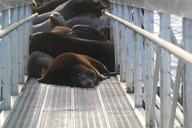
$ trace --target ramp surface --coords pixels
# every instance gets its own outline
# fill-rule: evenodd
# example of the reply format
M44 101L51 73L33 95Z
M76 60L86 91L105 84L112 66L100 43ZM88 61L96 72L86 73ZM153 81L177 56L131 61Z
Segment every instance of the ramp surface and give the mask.
M111 78L101 82L96 88L88 89L77 88L73 88L65 86L61 86L41 84L35 80L31 80L30 84L29 84L20 100L12 114L10 119L6 127L9 128L140 128L142 127L136 117L134 112L125 95L125 94L119 84L119 80L115 77L111 77Z

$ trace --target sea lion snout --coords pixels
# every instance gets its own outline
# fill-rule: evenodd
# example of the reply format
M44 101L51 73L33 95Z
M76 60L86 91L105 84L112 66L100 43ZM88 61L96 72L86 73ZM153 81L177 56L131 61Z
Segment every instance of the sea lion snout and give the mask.
M93 87L97 85L97 77L95 71L92 71L94 70L88 68L83 65L78 65L74 68L75 74L74 72L72 83L77 86L85 88Z

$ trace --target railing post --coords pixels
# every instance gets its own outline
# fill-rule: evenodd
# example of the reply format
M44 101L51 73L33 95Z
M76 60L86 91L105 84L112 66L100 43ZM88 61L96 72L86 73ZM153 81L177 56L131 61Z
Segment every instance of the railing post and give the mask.
M192 105L192 98L191 100L192 96L192 64L185 63L187 64L185 64L184 73L184 127L187 128L192 128L192 109L191 111ZM184 46L185 50L186 50L191 53L192 53L192 30L191 32L192 28L192 20L191 20L184 18L183 21L183 38Z
M14 30L14 31L10 33L10 43L12 47L11 50L12 48L11 52L12 56L11 54L11 95L18 95L18 82L19 84L18 75L18 65L19 67L18 62L18 35L16 30ZM11 8L10 11L10 16L11 14L10 18L11 24L17 22L18 20L18 8Z
M30 20L29 22L25 23L24 27L25 25L25 34L26 32L25 43L24 49L25 57L25 61L24 65L25 75L27 74L27 67L29 56L29 37L31 32L31 28L32 24ZM25 17L27 17L31 15L31 6L30 5L26 5L25 9L26 7L25 12Z
M23 36L25 35L23 29L24 31L24 27L22 26L21 25L18 29L19 33L19 84L23 84L24 82L24 53L23 55L24 51L24 47L23 44L24 46L24 41ZM20 8L19 15L19 19L23 19L24 17L24 7L22 6L20 7L18 8Z
M162 128L168 128L169 121L170 115L170 110L171 102L170 98L171 84L171 77L170 73L171 69L170 64L171 64L170 55L168 52L163 49L161 49L161 72L160 70L161 75L161 79L160 83L161 85L160 89L161 105L160 107L161 111L160 117L161 121L160 126ZM170 41L170 16L160 13L160 37L168 41Z
M3 97L3 110L7 110L11 109L11 104L10 87L10 61L9 42L10 44L9 40L9 36L6 36L2 38L1 43L2 52L1 53L2 56L1 57L2 60L1 61L2 74L1 79ZM2 28L4 28L8 26L9 24L9 10L7 9L2 11Z
M113 38L115 49L115 70L118 71L119 69L120 60L119 57L120 56L119 52L119 48L118 35L118 28L117 30L118 26L118 24L115 20L113 23L114 23L113 28ZM113 2L112 6L112 10L114 11L112 11L114 15L117 15L117 4L114 4Z
M0 41L0 101L2 101L2 74L3 76L2 69L2 44ZM0 12L0 25L2 25L2 18L3 20L2 16L2 12ZM2 29L1 27L0 29Z
M126 43L126 49L125 54L126 66L125 64L126 68L126 81L127 91L128 93L133 92L134 76L133 78L134 74L134 71L132 70L134 70L133 66L134 60L134 48L133 35L133 31L128 28L126 28L125 31L125 38L126 38L124 43ZM132 7L128 6L124 6L124 19L130 22L132 22Z
M134 75L134 83L135 99L135 107L141 107L142 105L142 69L141 54L142 54L141 52L143 48L143 42L142 37L138 34L135 33L135 65L134 70L135 68ZM139 26L140 27L141 27L141 23L142 19L141 14L141 9L138 8L134 8L134 12L133 17L135 25Z
M174 90L173 89L174 93L173 95L172 102L171 111L169 112L171 112L169 124L169 128L174 128L174 123L176 115L176 111L178 100L179 95L180 83L182 76L183 68L184 66L182 65L184 65L182 61L180 60L179 59L177 66L176 75L175 79Z
M125 69L125 51L126 47L125 42L125 36L128 36L126 35L125 34L125 28L122 24L118 23L118 27L119 31L118 36L119 47L120 57L119 56L120 60L120 81L123 82L124 82L126 78L125 79L126 74ZM123 14L123 6L119 4L118 5L118 15L120 18L124 18L125 16Z
M155 122L154 118L155 110L155 101L152 100L155 98L152 98L157 96L152 94L155 92L153 91L157 91L153 89L154 84L153 86L154 64L154 45L151 41L147 40L145 42L145 64L144 69L145 67L144 74L144 90L145 96L145 111L146 127L153 128L155 127ZM150 31L148 32L154 33L154 29L153 24L154 26L154 20L153 11L144 10L144 26L145 30Z

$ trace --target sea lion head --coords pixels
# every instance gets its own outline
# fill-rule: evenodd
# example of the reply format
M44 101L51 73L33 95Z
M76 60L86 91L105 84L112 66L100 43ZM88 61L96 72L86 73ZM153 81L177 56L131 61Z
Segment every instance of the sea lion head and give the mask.
M51 22L52 26L66 26L66 22L63 16L58 12L52 12L50 16L49 17L49 18Z
M74 86L86 88L95 87L98 83L98 81L97 76L95 71L83 65L78 65L74 67L73 71L74 71L73 73L72 82Z

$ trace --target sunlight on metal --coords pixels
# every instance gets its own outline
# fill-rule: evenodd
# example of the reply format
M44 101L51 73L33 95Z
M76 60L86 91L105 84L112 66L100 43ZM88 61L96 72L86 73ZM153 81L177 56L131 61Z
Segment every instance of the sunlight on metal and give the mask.
M120 18L111 14L107 11L106 10L102 10L102 13L107 16L108 16L113 19L119 22L129 28L133 30L139 34L145 37L150 40L154 43L160 46L168 51L177 57L188 63L192 64L192 54L191 54L188 52L187 52L181 48L176 46L170 42L166 41L151 33L141 28L136 26L136 25L131 24L131 23Z

